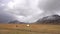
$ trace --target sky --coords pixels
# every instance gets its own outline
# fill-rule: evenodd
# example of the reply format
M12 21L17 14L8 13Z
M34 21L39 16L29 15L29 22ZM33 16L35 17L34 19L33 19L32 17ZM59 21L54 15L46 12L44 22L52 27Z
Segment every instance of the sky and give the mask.
M10 21L19 20L17 21L28 23L33 23L42 18L46 16L57 14L60 15L60 0L0 0L0 22L3 23L8 23Z

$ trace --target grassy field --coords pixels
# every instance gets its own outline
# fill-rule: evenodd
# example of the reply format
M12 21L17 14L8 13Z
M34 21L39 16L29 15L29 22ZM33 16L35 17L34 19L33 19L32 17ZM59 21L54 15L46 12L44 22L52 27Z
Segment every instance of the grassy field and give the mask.
M53 25L41 24L30 24L30 26L29 27L25 26L28 24L0 24L0 34L60 34L60 25ZM17 26L17 27L16 28L16 26Z

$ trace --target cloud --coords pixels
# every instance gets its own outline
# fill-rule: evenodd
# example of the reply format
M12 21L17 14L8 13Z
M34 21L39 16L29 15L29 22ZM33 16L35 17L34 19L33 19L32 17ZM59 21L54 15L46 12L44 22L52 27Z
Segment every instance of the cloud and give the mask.
M58 11L56 12L60 11L60 0L47 0L40 5L38 6L41 8L46 11L51 11L51 13L54 12Z
M11 20L17 20L22 22L29 22L30 24L31 22L36 22L39 19L45 16L48 16L48 15L59 14L60 15L60 2L59 2L60 0L8 0L8 1L7 0L4 0L5 1L1 0L1 2L0 2L0 12L1 13L0 16L2 17L0 18L1 19L0 22L5 22L5 21L7 22ZM5 16L6 15L6 16ZM7 17L8 17L8 18ZM2 18L2 19L1 18ZM10 19L9 19L10 18Z
M41 4L39 4L39 8L43 9L44 10L44 14L43 12L42 16L51 15L57 14L60 15L60 0L42 0L42 2L38 2Z
M19 0L15 0L11 1L7 4L5 9L3 10L6 11L14 15L18 21L27 22L32 23L30 22L35 22L36 20L34 19L37 19L38 15L41 15L39 14L43 13L43 9L42 11L39 7L38 9L38 1L36 0L35 1L31 0L25 1L27 0L21 0L23 1Z
M10 21L14 20L14 19L13 15L10 14L6 12L4 12L0 10L0 23L6 23Z

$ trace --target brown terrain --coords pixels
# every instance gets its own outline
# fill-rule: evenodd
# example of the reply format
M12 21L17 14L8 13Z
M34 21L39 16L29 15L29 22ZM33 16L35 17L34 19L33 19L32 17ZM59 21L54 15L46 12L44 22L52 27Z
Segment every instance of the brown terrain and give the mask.
M60 25L55 25L43 24L30 24L30 26L25 26L28 24L0 24L0 34L60 34Z

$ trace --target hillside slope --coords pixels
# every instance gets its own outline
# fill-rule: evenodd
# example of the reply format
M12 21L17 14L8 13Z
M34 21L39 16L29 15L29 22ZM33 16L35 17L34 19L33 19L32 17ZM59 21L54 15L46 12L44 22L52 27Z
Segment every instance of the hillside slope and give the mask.
M40 18L37 22L37 23L46 24L60 24L60 16L58 15L50 15L52 16L43 17L40 21Z

